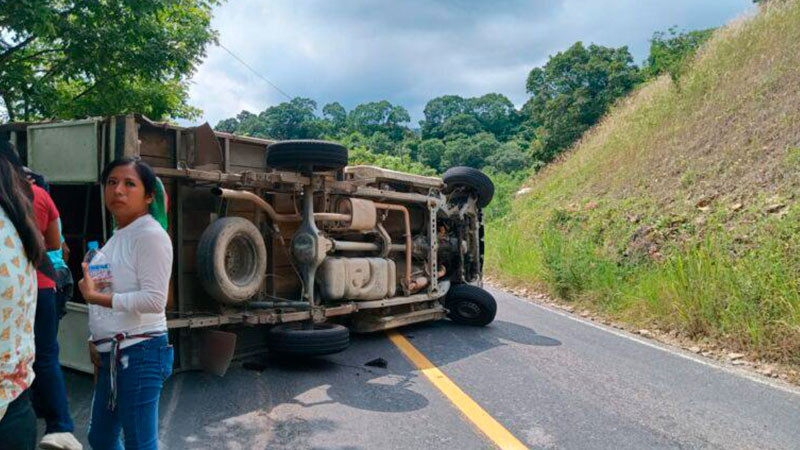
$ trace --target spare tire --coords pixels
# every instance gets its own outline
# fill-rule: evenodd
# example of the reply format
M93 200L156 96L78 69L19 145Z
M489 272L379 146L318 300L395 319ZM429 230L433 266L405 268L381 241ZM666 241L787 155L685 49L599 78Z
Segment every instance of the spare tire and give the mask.
M315 356L331 354L340 352L349 347L349 330L340 324L324 323L313 324L294 322L274 326L269 331L267 337L267 347L272 352L285 355L306 356Z
M447 293L445 299L445 307L449 310L448 317L452 320L457 323L475 326L483 326L487 325L493 321L496 315L497 309L497 303L493 296L485 290L476 286L465 284L459 284L451 287Z
M251 298L258 292L266 275L267 263L267 252L263 238L257 227L249 220L239 217L223 217L211 223L202 234L197 250L197 269L199 278L206 291L218 301L229 304L238 304Z
M332 142L316 140L289 140L273 143L267 148L266 161L267 166L279 170L301 171L310 169L314 172L321 172L339 170L347 166L348 162L348 151L346 147Z
M479 170L471 167L461 166L457 166L447 170L443 176L443 181L446 186L445 192L448 193L459 187L463 187L474 194L477 199L477 206L484 209L491 201L493 197L495 188L493 183L489 177Z

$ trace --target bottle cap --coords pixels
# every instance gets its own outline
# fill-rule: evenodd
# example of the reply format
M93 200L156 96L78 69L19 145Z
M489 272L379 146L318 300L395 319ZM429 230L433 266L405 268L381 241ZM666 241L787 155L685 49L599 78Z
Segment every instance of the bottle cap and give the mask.
M99 244L98 241L92 241L88 242L88 249L89 251L96 250L99 248Z

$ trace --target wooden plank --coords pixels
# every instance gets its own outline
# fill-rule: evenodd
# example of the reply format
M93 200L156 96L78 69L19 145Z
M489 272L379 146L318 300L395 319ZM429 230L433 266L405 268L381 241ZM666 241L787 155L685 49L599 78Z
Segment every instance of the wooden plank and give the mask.
M176 182L174 198L175 207L171 208L174 212L174 218L175 228L171 235L175 246L174 251L174 257L176 260L175 268L173 276L177 278L177 294L178 298L177 311L184 312L184 305L183 299L186 293L184 272L187 261L184 255L184 249L185 245L184 236L184 227L185 225L183 211L183 195L184 189L182 185Z
M184 312L216 312L220 310L220 305L210 295L206 293L196 274L185 274L186 290L186 295L182 298Z
M169 167L173 161L168 157L163 157L143 155L142 154L141 159L152 167Z
M181 257L182 263L180 273L187 274L196 273L196 264L198 241L183 241L181 251Z
M231 161L230 158L230 139L226 138L223 138L223 150L224 154L223 158L224 170L226 172L230 172Z
M254 213L261 208L259 208L252 202L245 200L229 200L228 207L228 214L241 212L246 213Z
M183 227L183 235L182 237L183 241L197 241L211 221L211 213L207 211L199 211L185 210L184 208L183 215L184 224Z
M159 128L143 127L139 130L140 152L140 156L151 156L165 158L169 160L173 160L173 154L175 147L175 137L174 133L170 133L165 130ZM173 165L164 167L175 167Z

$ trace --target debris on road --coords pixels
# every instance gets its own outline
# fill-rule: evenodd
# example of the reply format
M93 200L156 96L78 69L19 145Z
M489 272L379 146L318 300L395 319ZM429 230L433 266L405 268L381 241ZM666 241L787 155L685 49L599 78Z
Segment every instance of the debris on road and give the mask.
M367 366L373 367L384 368L384 369L388 367L388 362L383 358L376 358L365 363L364 365Z

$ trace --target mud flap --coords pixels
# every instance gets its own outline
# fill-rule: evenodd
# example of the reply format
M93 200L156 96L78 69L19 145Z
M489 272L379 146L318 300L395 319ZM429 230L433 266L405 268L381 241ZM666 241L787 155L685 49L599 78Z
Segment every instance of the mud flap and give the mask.
M199 353L200 367L205 371L221 377L226 373L233 357L236 345L237 335L234 333L215 330L202 330L201 335L201 348Z

